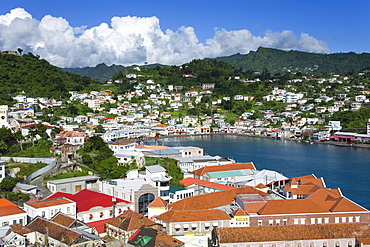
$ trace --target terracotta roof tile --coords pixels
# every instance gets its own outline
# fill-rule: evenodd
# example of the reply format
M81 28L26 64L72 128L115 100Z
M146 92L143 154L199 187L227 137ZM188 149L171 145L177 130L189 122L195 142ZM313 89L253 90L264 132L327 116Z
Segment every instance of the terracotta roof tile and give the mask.
M23 226L19 224L12 224L14 225L10 225L10 229L14 232L18 234L24 236L22 235L26 234L33 232L31 231L24 226Z
M266 197L270 195L261 191L249 186L244 187L236 188L228 190L210 193L205 194L191 197L188 197L168 205L168 209L179 210L193 210L210 209L231 204L235 199L237 194L257 194Z
M107 224L120 228L126 231L131 231L137 229L144 226L148 227L151 226L157 225L159 224L138 213L132 210L125 210L123 213L107 222Z
M221 243L234 243L263 242L295 240L326 239L349 238L362 237L366 238L370 237L364 228L368 228L368 224L356 223L351 224L328 224L306 225L276 226L245 227L231 227L217 228L217 232Z
M6 206L0 207L0 217L5 216L18 214L25 213L25 211L24 211L17 206L9 205L11 206Z
M155 217L155 218L168 222L184 222L203 221L224 220L228 220L231 218L227 214L222 211L218 209L211 209L207 210L197 210L177 211L171 210L164 213Z
M44 234L48 233L49 236L59 241L68 245L71 245L82 235L72 230L60 225L50 221L48 221L39 217L37 217L25 227L29 228L28 229Z
M271 200L266 203L258 212L258 214L262 215L291 214L314 213L325 213L329 212L329 211L318 204L308 199L288 199L286 200Z
M248 214L243 210L240 208L239 208L233 212L234 217L235 216L239 216L246 215Z
M168 204L168 202L167 202L160 197L158 197L147 206L149 207L161 207L165 208Z
M51 198L53 199L49 199L41 201L32 202L26 203L28 205L34 208L41 208L54 206L66 204L73 203L73 201L63 198Z
M59 213L55 215L50 221L57 223L66 227L68 227L72 225L76 220L76 219L70 217L63 214L59 212L57 212Z

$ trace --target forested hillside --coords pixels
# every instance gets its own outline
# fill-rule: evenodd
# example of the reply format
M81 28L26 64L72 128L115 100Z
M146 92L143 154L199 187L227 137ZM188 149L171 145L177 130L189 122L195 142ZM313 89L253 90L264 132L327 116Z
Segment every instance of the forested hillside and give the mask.
M105 81L109 79L114 75L121 71L126 70L127 68L121 65L115 65L107 66L106 64L102 63L94 67L74 68L62 68L62 70L68 72L78 74L82 76L86 76L90 78L100 82Z
M57 99L62 99L70 96L68 91L76 91L98 89L100 84L87 77L82 77L79 75L66 72L52 65L47 61L36 56L30 53L21 56L6 54L0 54L0 81L2 92L0 95L0 104L7 104L12 101L11 97L24 91L27 96L47 97Z
M268 73L272 75L278 74L283 75L288 72L293 73L300 73L310 75L320 75L324 73L337 73L341 74L353 71L357 71L370 65L370 53L357 54L352 52L348 53L323 54L294 51L285 51L276 49L260 47L256 52L252 51L246 55L238 54L225 57L219 57L214 60L226 62L238 69L251 73L257 71L263 73ZM119 65L114 65L108 66L104 64L100 64L95 67L75 68L65 68L62 70L81 75L86 76L98 81L105 81L111 78L118 73L131 68L138 67L138 65L134 65L127 67ZM156 64L140 66L142 68L150 68L161 67L164 65ZM203 60L209 60L208 58Z
M368 53L357 54L352 52L348 53L322 54L297 51L285 51L276 49L260 47L256 52L252 51L246 55L236 54L231 56L215 58L216 60L230 63L231 65L244 71L257 71L262 72L267 70L271 73L300 72L304 74L316 74L316 75L324 73L344 73L352 71L357 71L370 65L370 54Z
M140 66L138 65L133 65L126 67L121 65L117 65L113 64L114 65L108 66L103 63L99 64L94 67L74 68L60 68L64 71L77 74L82 76L86 76L91 78L92 79L100 82L104 82L110 79L116 74L122 71L133 68L138 67ZM149 64L151 65L146 65L141 67L148 68L153 68L159 66L163 66L159 64Z

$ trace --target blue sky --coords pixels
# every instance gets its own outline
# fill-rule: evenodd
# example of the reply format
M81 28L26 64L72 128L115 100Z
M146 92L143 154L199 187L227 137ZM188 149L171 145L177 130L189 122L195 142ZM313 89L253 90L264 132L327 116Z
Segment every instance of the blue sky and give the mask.
M261 46L289 50L289 49L323 53L346 52L352 51L357 53L370 52L370 2L365 0L344 1L316 0L305 1L301 0L290 1L262 0L256 1L240 0L218 1L192 0L184 1L138 0L134 1L114 0L103 1L93 0L64 0L14 0L2 2L0 8L0 50L15 49L20 46L25 50L37 53L55 65L69 67L94 66L101 61L110 64L133 64L161 62L167 64L181 64L195 58L210 57L233 54L237 52L244 54ZM47 35L51 29L55 32L51 38ZM14 21L17 17L23 19L22 23ZM93 54L84 59L81 54ZM9 14L14 9L18 9L17 13ZM75 32L72 37L67 29ZM113 25L112 17L118 17Z

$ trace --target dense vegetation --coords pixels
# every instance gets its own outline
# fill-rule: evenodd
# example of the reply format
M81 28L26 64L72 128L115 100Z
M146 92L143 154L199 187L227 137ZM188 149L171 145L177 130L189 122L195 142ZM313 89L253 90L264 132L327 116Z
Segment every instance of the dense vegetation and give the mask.
M114 65L108 66L103 63L99 64L94 67L74 68L60 68L64 71L77 74L83 76L89 77L94 80L101 82L104 82L110 79L116 74L122 71L133 68L138 67L140 66L136 65L132 65L127 67L121 65L117 65L113 64ZM150 65L146 65L143 67L148 68L153 68L157 66L162 66L158 64L152 64Z
M331 73L344 73L352 71L357 71L369 65L370 65L370 54L368 53L357 54L352 52L348 53L322 54L297 51L284 51L276 49L260 47L256 52L252 51L246 55L236 54L231 56L215 58L217 59L215 60L228 62L235 67L243 70L244 71L257 71L261 72L265 70L275 73L284 73L288 71L295 72L299 72L311 75L311 74L318 75L326 72Z
M252 51L247 54L236 54L229 56L215 58L214 60L226 62L234 67L250 74L257 71L263 73L269 71L272 75L279 74L284 75L286 72L299 73L311 75L318 75L324 73L339 73L341 74L353 71L357 71L369 65L370 65L370 53L357 54L352 52L348 53L321 54L317 53L312 53L297 51L285 51L276 49L260 47L256 52ZM92 78L99 81L105 81L111 78L117 73L132 68L137 67L136 65L127 67L116 65L108 66L104 64L100 64L95 67L77 68L68 68L63 70ZM153 68L157 65L152 65L140 66L143 68ZM193 73L189 67L186 72ZM167 68L173 66L166 66ZM185 68L187 66L181 66Z
M11 97L23 92L30 97L47 97L59 100L67 98L70 96L68 91L79 91L99 88L99 84L88 77L82 77L76 74L65 72L54 66L50 65L50 63L43 59L39 59L39 56L36 56L30 53L21 56L6 54L0 54L0 81L2 92L0 95L0 104L9 104L13 101Z
M117 165L117 158L113 155L113 151L109 148L107 144L101 137L97 136L92 136L89 140L85 142L83 148L79 149L78 153L82 154L82 159L83 163L87 165L98 173L102 178L109 179L114 179L124 177L127 171L137 168L137 164Z

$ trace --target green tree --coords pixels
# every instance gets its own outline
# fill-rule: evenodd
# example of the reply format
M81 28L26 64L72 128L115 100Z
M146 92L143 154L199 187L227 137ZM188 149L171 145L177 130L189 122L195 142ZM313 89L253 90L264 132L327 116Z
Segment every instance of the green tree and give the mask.
M15 187L16 181L16 179L11 177L5 177L0 183L0 189L4 191L13 191L11 190Z

